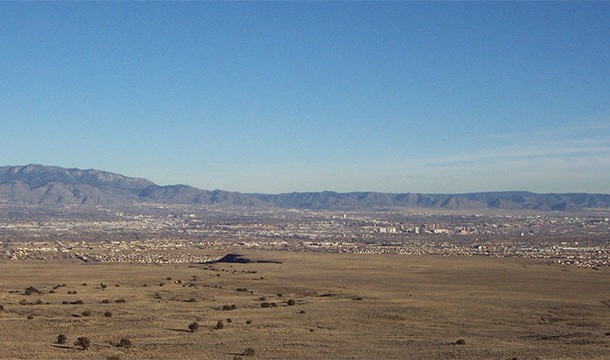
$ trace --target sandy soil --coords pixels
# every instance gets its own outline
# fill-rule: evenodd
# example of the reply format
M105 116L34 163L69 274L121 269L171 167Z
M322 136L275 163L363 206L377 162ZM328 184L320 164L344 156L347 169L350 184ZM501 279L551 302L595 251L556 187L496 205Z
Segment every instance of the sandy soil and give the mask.
M278 252L241 252L251 260L273 260L281 263L163 265L0 262L0 350L1 359L233 359L249 347L255 350L254 359L609 359L610 350L610 271L548 266L543 260L386 255L299 254ZM91 347L85 351L73 343L81 335L91 339ZM129 348L116 346L123 337L133 342ZM195 333L188 330L188 325L196 321L200 327ZM59 333L67 336L67 344L56 343ZM25 296L25 289L31 286L39 291ZM215 329L218 320L223 320L224 329ZM224 305L236 308L222 311Z

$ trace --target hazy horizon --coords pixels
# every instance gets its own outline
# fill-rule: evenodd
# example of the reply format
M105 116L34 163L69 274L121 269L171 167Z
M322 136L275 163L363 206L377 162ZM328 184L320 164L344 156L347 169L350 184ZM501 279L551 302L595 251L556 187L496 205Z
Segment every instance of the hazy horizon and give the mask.
M0 163L10 165L42 164L70 168L91 168L150 180L161 185L185 184L204 189L218 189L248 193L276 193L320 191L369 191L399 193L458 193L519 190L540 193L610 193L610 33L610 2L514 2L471 3L384 2L140 3L62 3L0 2L0 90L0 118L2 122Z

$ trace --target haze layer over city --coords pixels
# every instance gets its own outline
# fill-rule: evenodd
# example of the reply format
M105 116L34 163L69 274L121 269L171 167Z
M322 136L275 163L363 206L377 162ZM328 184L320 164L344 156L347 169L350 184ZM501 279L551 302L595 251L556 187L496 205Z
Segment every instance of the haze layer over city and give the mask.
M599 2L0 2L0 120L0 351L0 359L380 359L606 359L610 342L610 77L610 4Z

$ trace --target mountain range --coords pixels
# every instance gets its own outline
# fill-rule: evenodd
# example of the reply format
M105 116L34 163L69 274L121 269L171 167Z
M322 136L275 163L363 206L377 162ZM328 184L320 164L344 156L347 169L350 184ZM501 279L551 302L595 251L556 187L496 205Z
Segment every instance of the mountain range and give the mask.
M579 212L588 209L610 209L610 195L604 194L570 193L566 194L540 194L522 191L469 193L465 194L436 194L360 192L342 193L328 191L320 192L299 192L280 194L249 194L219 190L209 191L186 185L160 186L146 179L129 177L109 172L90 169L84 170L32 164L24 166L0 166L0 205L21 206L68 207L124 207L148 204L189 205L212 205L220 207L285 208L326 210L428 209L463 210L480 211L490 209L509 210L560 211Z

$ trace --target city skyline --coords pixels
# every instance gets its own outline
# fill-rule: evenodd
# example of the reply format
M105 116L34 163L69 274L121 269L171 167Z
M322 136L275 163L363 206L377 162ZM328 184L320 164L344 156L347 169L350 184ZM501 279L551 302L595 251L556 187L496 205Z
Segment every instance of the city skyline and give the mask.
M0 3L0 64L2 165L46 164L72 168L92 168L148 179L162 185L182 183L202 188L244 192L275 193L333 190L340 192L359 191L441 193L517 190L564 193L571 192L610 193L610 30L610 3L563 3L194 3Z

